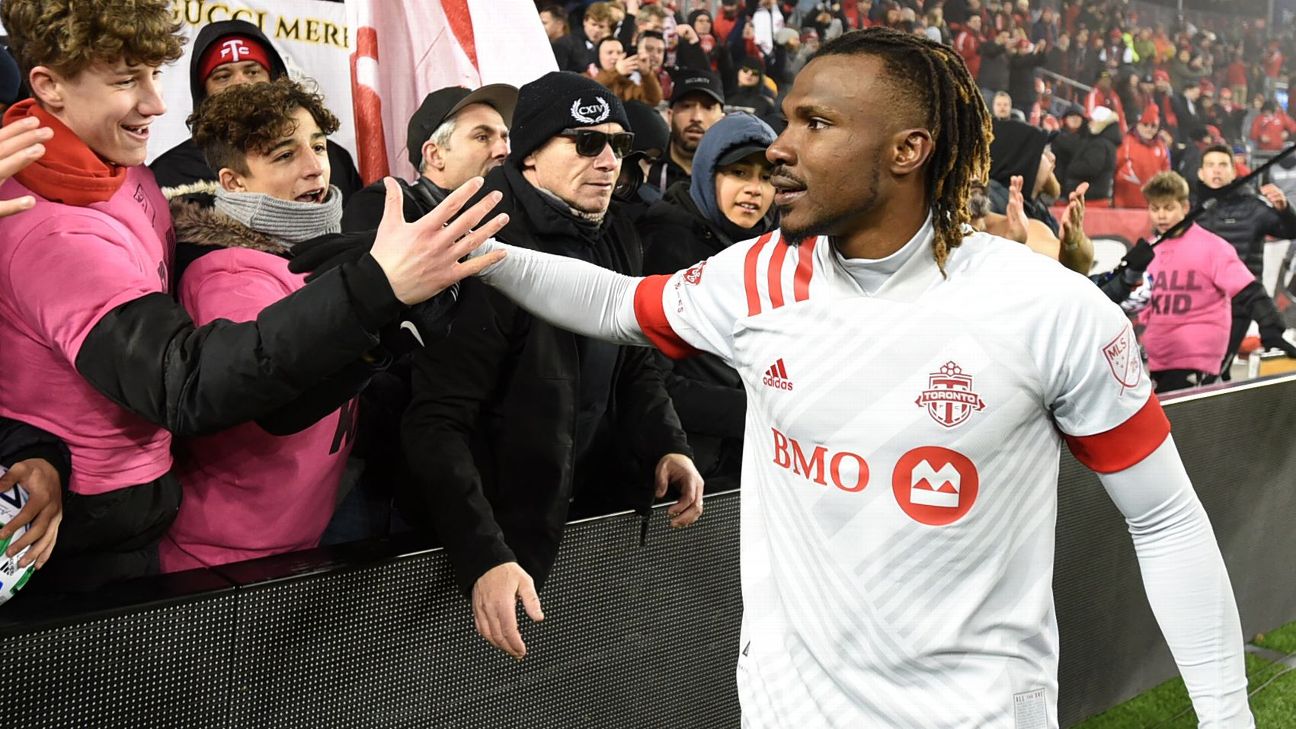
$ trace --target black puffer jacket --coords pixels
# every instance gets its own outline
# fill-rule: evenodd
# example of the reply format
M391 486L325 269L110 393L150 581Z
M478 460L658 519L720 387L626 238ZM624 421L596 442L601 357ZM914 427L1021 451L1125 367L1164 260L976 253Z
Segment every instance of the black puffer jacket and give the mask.
M515 560L541 585L555 559L574 493L580 498L621 487L607 477L628 460L636 462L639 474L646 477L662 456L674 452L692 455L650 350L610 345L579 337L533 317L476 279L464 282L458 316L448 337L416 354L413 363L413 399L403 421L404 447L418 481L415 492L397 495L402 510L417 526L434 528L451 556L459 585L468 594L481 574L500 564ZM512 245L580 258L624 274L641 275L641 247L634 226L614 207L600 225L583 223L527 182L513 165L506 165L489 173L481 195L496 189L505 195L496 212L510 213L510 224L494 237ZM652 497L645 481L621 496L621 508L646 504Z
M1250 271L1260 280L1263 272L1265 240L1267 236L1283 239L1296 238L1296 213L1290 204L1280 212L1252 190L1244 188L1217 199L1215 205L1196 220L1198 224L1232 244ZM1205 200L1215 192L1200 184L1198 190Z
M1080 183L1089 182L1090 186L1085 196L1086 200L1108 200L1112 197L1116 162L1116 154L1122 139L1119 125L1113 122L1096 135L1086 130L1082 131L1081 139L1066 169L1066 177L1062 182L1064 196L1069 194L1077 188Z

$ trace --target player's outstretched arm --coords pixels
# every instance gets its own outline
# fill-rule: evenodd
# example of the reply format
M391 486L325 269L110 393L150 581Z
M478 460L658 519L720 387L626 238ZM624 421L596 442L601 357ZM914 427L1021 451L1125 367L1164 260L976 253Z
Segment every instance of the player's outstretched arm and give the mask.
M1142 461L1122 471L1099 475L1105 488L1128 522L1148 599L1189 691L1201 728L1254 727L1248 703L1242 633L1235 598L1209 519L1196 495L1171 437Z
M473 252L473 258L501 250L508 251L504 259L488 267L478 275L485 282L503 293L527 311L556 326L579 334L623 345L650 346L650 342L640 327L635 313L634 299L637 286L642 279L624 275L575 259L512 246L489 240Z

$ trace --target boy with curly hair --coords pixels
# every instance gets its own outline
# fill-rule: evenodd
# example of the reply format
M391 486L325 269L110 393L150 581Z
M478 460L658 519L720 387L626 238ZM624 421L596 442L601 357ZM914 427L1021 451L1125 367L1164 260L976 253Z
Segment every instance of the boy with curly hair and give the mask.
M0 416L27 423L62 438L72 453L72 469L63 498L64 517L50 563L26 591L81 589L158 570L158 542L175 517L182 495L171 456L171 436L210 433L271 415L320 389L377 345L379 331L399 318L405 307L424 301L481 266L456 261L504 223L498 219L469 235L496 200L488 198L442 229L481 183L469 183L423 221L406 225L400 218L399 189L389 188L389 213L370 253L326 273L247 322L214 321L199 328L173 297L175 241L167 204L144 163L152 121L166 111L159 82L162 65L180 58L182 41L167 0L5 0L0 15L33 97L6 110L5 125L33 117L54 131L44 156L0 187L0 199L34 197L33 208L0 221L0 349L5 355L5 376L0 379ZM353 391L335 393L337 405L350 399Z

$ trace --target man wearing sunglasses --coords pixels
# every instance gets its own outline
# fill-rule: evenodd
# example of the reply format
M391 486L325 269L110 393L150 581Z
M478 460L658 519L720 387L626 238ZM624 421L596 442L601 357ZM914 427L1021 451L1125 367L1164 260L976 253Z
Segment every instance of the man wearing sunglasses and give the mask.
M675 527L692 523L701 513L702 481L657 367L645 349L624 348L579 336L536 319L478 280L471 280L461 289L460 308L450 335L416 353L412 362L413 397L403 422L403 443L415 476L411 491L397 495L402 512L419 527L435 529L451 557L461 589L471 595L477 630L493 644L519 659L526 653L516 623L516 603L521 599L531 619L543 618L536 592L551 569L571 505L578 515L641 506L676 485L682 498L669 510ZM482 195L496 190L504 195L496 212L508 212L509 224L495 237L512 245L578 259L630 276L642 274L641 244L631 222L611 199L624 157L632 151L633 135L620 99L590 78L567 72L552 72L520 89L511 130L511 153L504 164L488 173Z

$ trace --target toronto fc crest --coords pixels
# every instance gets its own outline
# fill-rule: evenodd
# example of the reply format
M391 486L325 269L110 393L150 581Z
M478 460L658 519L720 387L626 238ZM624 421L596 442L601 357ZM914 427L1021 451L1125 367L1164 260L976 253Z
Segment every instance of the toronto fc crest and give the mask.
M953 428L966 421L973 412L985 409L985 403L972 389L973 377L963 373L959 366L951 361L940 367L939 371L929 375L929 388L921 393L915 402L918 406L925 407L930 415L937 423L946 428Z

